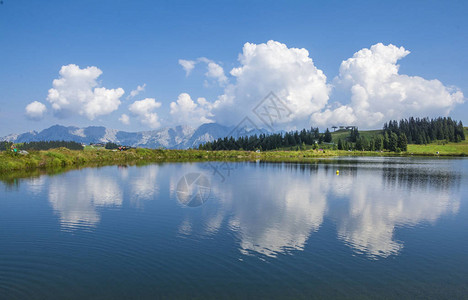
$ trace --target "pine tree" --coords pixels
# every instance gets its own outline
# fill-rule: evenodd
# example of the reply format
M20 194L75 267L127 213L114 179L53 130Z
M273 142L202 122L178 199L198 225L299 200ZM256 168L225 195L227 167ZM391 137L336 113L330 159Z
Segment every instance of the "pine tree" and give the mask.
M327 128L324 135L324 142L328 143L332 142L332 136L328 128Z
M398 148L402 151L407 151L407 138L405 134L405 133L402 132L399 136L398 139Z
M398 137L396 133L392 132L390 135L389 139L389 143L388 150L393 151L393 152L397 151L398 145Z
M390 146L389 145L389 137L387 133L388 132L385 132L383 138L383 148L388 150Z
M339 139L338 142L338 150L343 150L343 143L341 139Z
M383 149L383 137L382 135L378 135L375 139L375 143L374 148L375 150L380 151Z
M363 140L360 138L359 137L356 141L355 146L356 150L360 151L364 150L363 145Z

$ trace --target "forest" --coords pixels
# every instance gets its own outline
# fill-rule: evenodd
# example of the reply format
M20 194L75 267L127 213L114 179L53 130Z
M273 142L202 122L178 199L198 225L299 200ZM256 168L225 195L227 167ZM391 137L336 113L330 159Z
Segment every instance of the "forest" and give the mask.
M308 130L304 129L300 131L294 131L283 133L264 134L241 137L236 139L233 137L227 137L221 138L212 142L208 142L199 146L199 150L245 150L249 151L262 150L274 150L276 149L294 146L298 147L308 145L314 145L328 143L329 145L332 141L332 137L331 132L327 129L325 133L319 133L319 128L312 128Z
M83 150L83 147L81 143L70 141L34 141L36 142L19 143L15 145L18 150L46 150L63 147L72 150ZM13 143L4 141L0 142L0 143L0 148L3 152L3 150L10 150L10 148Z
M415 118L403 119L398 122L394 120L384 124L383 131L389 135L392 133L399 134L404 133L408 139L408 143L413 144L427 144L437 140L446 140L452 142L460 142L465 139L463 123L453 120L449 117L445 119L440 117L436 119L422 118L423 119Z
M246 150L251 151L260 150L264 151L271 150L279 150L292 147L295 151L305 149L307 145L312 146L313 149L324 148L329 148L341 150L376 151L381 151L386 150L394 152L407 151L407 144L427 144L436 140L440 140L454 142L459 142L465 139L462 122L455 121L450 118L439 118L435 119L423 118L409 118L398 121L394 120L385 123L381 133L373 136L361 135L357 127L349 130L349 135L345 138L333 142L333 135L327 128L324 133L320 133L318 128L304 129L300 131L292 131L283 133L263 134L240 137L236 139L232 137L220 138L212 142L208 142L199 146L199 150Z
M339 138L330 132L328 128L321 134L318 127L296 131L278 133L243 136L238 138L226 137L202 144L197 149L202 150L241 150L252 151L285 150L326 149L372 151L380 151L387 150L393 152L407 151L408 144L428 144L435 141L450 142L460 142L465 140L464 128L462 122L453 120L449 117L440 117L435 119L410 117L412 118L399 120L401 121L392 120L384 124L383 129L376 134L370 135L366 132L360 133L357 127L347 131L340 130L335 133L340 133ZM39 141L37 142L19 143L15 145L18 150L46 150L63 147L73 150L83 150L83 146L79 143L71 141ZM0 145L0 150L9 150L13 143L4 141ZM110 142L105 145L105 149L118 149L120 145Z

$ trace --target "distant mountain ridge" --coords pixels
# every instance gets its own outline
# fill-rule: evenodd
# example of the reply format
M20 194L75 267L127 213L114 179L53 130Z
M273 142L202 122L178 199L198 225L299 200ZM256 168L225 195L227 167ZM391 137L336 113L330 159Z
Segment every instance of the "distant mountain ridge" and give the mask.
M167 127L151 131L131 132L121 131L100 126L91 126L83 128L72 126L67 126L55 125L43 130L39 132L35 131L19 134L11 134L1 138L0 141L8 141L18 143L37 141L55 141L59 140L72 141L85 144L110 142L135 147L179 149L197 148L200 144L220 138L226 137L233 132L234 127L225 126L215 123L207 123L195 128L188 126ZM250 129L244 128L245 135L258 134L264 132L257 129Z

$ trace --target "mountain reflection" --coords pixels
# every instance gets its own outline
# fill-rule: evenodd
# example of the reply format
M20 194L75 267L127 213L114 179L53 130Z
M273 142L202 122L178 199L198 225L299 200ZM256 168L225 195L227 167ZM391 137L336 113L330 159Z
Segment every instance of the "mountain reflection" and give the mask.
M458 193L461 179L456 173L418 164L393 164L375 168L353 164L270 164L245 164L245 168L240 168L229 177L224 184L215 182L212 188L218 207L216 211L203 216L204 228L218 227L225 222L229 229L235 232L239 239L239 251L245 254L258 254L274 257L280 254L286 254L293 250L303 250L307 242L320 227L325 217L332 219L336 224L338 238L355 251L366 255L371 258L385 257L399 253L404 246L403 242L395 239L395 229L399 227L412 227L424 222L433 223L444 214L457 213L460 205L460 197ZM181 223L180 230L186 234L193 234L193 224L187 219ZM339 176L334 172L340 168ZM205 235L212 232L205 230Z

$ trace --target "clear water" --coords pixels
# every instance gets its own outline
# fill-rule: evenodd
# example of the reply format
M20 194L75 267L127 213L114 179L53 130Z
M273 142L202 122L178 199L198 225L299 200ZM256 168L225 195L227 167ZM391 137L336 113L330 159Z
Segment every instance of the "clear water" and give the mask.
M468 297L468 159L371 158L337 158L311 163L172 163L139 167L115 166L77 170L57 175L22 179L0 183L0 299L22 299L213 298L361 298L436 298L459 299Z

